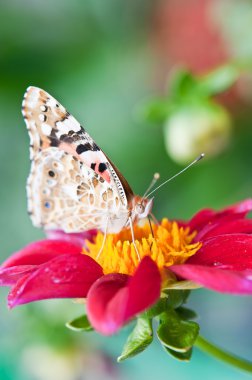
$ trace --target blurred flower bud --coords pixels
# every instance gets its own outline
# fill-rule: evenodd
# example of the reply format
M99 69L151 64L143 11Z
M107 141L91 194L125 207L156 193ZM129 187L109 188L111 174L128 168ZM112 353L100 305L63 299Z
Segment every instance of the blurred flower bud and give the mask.
M193 160L198 155L203 152L206 154L206 157L211 157L223 151L229 144L231 136L232 125L230 116L226 109L215 103L210 101L202 104L182 105L174 110L167 119L164 125L165 144L167 152L173 160L181 164L185 164Z
M167 152L174 161L181 164L186 164L195 159L195 157L204 152L208 158L212 157L220 153L228 146L231 139L232 125L232 121L231 116L226 108L214 100L214 96L223 93L234 85L239 78L241 70L239 66L233 63L228 63L200 76L196 76L188 70L182 68L178 68L171 73L169 84L168 93L166 96L153 98L142 107L142 113L144 120L154 123L164 124L165 144Z

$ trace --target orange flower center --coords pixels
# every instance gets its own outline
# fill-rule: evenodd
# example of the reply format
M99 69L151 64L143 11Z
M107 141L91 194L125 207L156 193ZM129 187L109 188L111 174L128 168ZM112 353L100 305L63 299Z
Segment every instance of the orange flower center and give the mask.
M179 227L177 222L172 222L164 218L160 224L152 224L154 238L151 233L150 228L148 223L143 226L134 225L135 243L141 258L145 256L150 256L156 263L161 272L164 267L168 267L177 264L182 264L199 250L202 244L199 242L191 244L197 232L190 232L189 227ZM108 234L102 252L99 254L104 238L104 233L98 232L94 242L86 241L87 249L83 249L83 253L90 256L100 264L105 274L112 273L119 273L131 275L134 273L139 263L138 255L132 242L131 231L128 229L123 229L119 234Z

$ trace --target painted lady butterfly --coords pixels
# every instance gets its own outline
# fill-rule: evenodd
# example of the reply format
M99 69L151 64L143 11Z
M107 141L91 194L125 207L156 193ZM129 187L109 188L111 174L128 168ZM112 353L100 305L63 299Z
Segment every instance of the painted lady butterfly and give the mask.
M60 229L66 232L79 232L91 229L102 229L105 233L109 232L116 233L126 226L131 226L133 242L134 238L132 224L140 218L146 217L151 211L153 200L145 197L136 196L126 180L110 160L96 144L86 131L67 110L46 92L36 87L29 87L25 93L22 105L22 112L29 132L30 142L31 171L27 183L28 211L35 226L47 229Z

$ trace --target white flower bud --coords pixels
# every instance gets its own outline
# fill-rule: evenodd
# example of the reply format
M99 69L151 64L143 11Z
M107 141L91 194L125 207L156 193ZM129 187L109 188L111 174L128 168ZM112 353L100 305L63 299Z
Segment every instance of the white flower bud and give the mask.
M229 144L231 137L232 125L229 113L221 106L214 103L208 103L206 104L202 104L182 106L175 111L169 118L165 124L164 130L166 150L173 160L181 164L185 164L191 161L202 152L206 153L206 157L214 156L223 151Z

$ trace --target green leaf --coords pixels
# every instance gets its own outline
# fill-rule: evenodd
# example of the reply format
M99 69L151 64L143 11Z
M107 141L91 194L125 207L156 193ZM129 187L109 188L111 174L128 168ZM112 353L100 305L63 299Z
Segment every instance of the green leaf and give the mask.
M182 320L176 312L172 308L165 313L162 314L160 320L160 324L157 330L158 337L162 344L169 348L178 352L185 352L189 350L193 345L199 333L199 326L196 322Z
M160 123L166 120L171 110L171 105L167 99L163 98L159 97L161 98L155 98L152 100L146 103L142 106L139 109L138 113L141 119L146 120L150 122Z
M180 306L185 303L190 293L190 290L179 290L176 289L172 290L165 290L164 292L167 296L167 305L174 309L178 308Z
M237 80L240 74L240 70L234 65L230 64L226 65L220 67L213 71L199 78L198 85L199 90L206 95L214 95L223 92L232 86Z
M193 349L194 348L190 348L188 351L184 352L180 352L172 350L167 347L163 345L164 350L173 357L178 360L181 361L189 362L191 358Z
M71 321L66 323L66 327L67 327L72 330L77 331L92 331L93 329L86 315L84 315L82 316L77 318Z
M170 95L176 99L177 98L182 98L186 97L190 94L192 94L197 86L197 80L190 71L181 68L176 70L173 74L171 78L171 82L169 87L169 91Z
M172 282L172 281L166 285L166 289L183 290L197 289L202 287L201 285L197 284L192 281L188 280L184 280L182 281L176 281Z
M126 343L123 349L122 354L118 357L117 361L120 362L128 358L136 356L138 354L143 351L149 346L153 339L153 335L152 324L151 320L143 317L139 317L137 321L137 323L134 329L128 338Z
M167 297L163 297L165 298L158 299L160 300L150 308L143 313L142 316L145 318L151 319L159 315L167 309L168 305L168 301Z
M178 314L181 319L185 320L189 320L196 319L198 317L196 312L190 309L183 307L178 307L180 308L176 309L176 313Z

